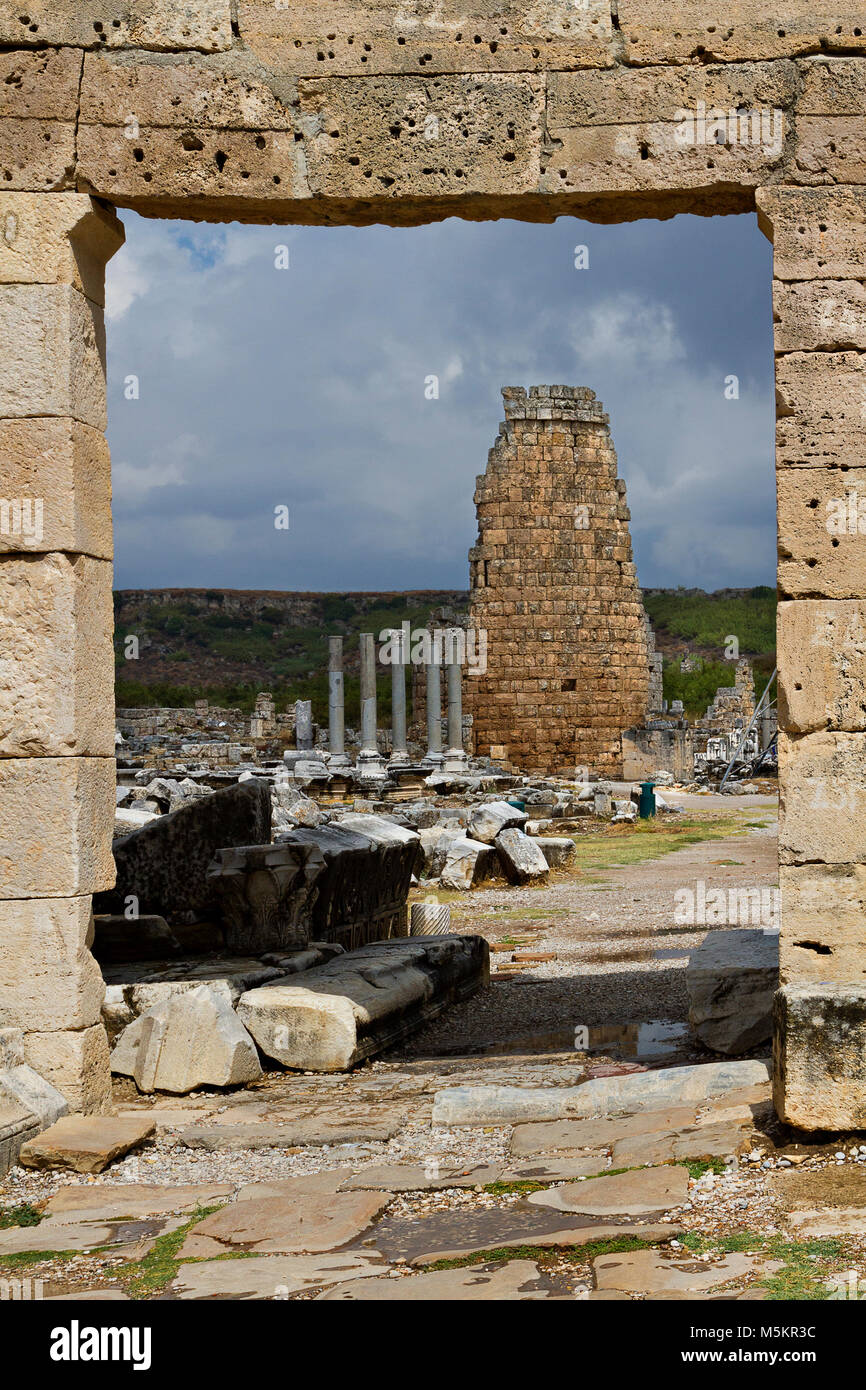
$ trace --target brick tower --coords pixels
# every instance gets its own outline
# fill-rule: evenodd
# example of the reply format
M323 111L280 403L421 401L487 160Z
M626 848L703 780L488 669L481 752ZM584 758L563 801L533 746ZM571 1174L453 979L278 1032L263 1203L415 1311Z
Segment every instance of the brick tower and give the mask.
M576 766L613 779L622 775L621 732L646 719L649 693L649 656L644 608L632 556L624 483L617 478L617 461L604 409L590 389L562 386L504 387L505 418L475 492L479 537L470 554L470 627L487 632L487 672L464 680L464 707L473 714L474 751L520 770L573 774Z

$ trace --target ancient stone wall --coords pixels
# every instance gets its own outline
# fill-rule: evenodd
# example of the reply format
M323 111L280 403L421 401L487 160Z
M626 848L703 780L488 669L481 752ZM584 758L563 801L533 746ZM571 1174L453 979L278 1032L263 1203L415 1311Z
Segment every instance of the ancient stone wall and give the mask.
M45 527L0 526L0 614L11 614L0 651L0 1019L25 1021L29 1056L82 1109L105 1104L109 1072L89 949L89 894L110 884L113 816L109 484L104 422L103 266L121 238L111 205L155 215L266 222L421 224L449 216L622 221L644 216L754 212L773 243L779 524L780 835L783 979L776 1039L776 1107L794 1124L831 1129L866 1125L866 955L862 941L866 836L866 558L858 499L866 496L864 392L866 385L866 22L863 0L729 0L504 0L494 8L482 0L357 0L279 5L264 0L129 0L0 0L0 425L6 501L43 501ZM841 535L827 525L843 500L855 522Z
M624 483L617 476L617 462L605 413L590 389L564 386L503 387L505 418L475 492L480 538L470 553L470 626L487 633L487 673L465 683L464 700L473 713L475 752L521 770L573 773L577 765L604 776L622 776L621 730L644 720L648 703L649 661L645 615L632 557Z

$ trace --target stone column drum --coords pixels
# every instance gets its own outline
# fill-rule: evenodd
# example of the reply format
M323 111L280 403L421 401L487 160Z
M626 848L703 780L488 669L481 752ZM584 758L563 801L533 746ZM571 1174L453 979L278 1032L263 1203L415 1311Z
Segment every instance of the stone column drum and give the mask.
M329 752L328 765L331 769L347 767L349 761L345 752L345 716L343 654L343 639L339 636L333 636L328 638L329 648L328 683L329 691Z
M104 266L124 240L119 219L82 194L13 192L0 195L0 450L2 477L0 505L0 1025L24 1029L24 1060L61 1091L74 1111L102 1111L110 1104L108 1041L99 1017L105 986L89 948L93 938L91 894L115 883L111 850L114 804L112 537L105 395Z
M361 714L361 745L358 755L358 772L369 777L384 777L384 764L378 750L376 704L376 654L373 633L360 633L360 692Z
M392 662L392 745L391 764L398 766L409 763L407 740L406 675L406 659L404 633L396 630L392 634L392 643L399 655L399 659Z
M757 193L760 224L774 242L774 304L777 402L779 754L780 764L780 988L775 1000L774 1099L779 1116L804 1130L866 1127L866 783L866 535L858 522L858 498L866 498L866 355L866 301L863 294L866 190L859 188L771 188Z

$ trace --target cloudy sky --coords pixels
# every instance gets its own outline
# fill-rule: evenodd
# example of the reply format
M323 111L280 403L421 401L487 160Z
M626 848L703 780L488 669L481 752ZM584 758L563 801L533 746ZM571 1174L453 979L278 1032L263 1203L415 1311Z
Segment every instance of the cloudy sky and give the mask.
M552 225L448 222L412 229L214 227L144 219L123 210L127 244L108 266L109 435L113 458L117 588L191 586L328 590L468 587L467 549L475 540L473 490L502 417L500 386L560 383L590 386L606 405L628 494L638 575L643 586L741 586L775 581L775 531L770 247L751 216L598 227L565 218ZM575 269L575 247L588 247L589 268ZM275 508L289 508L289 528L275 528ZM425 380L439 377L439 399L426 399ZM739 399L725 399L725 381L739 379Z

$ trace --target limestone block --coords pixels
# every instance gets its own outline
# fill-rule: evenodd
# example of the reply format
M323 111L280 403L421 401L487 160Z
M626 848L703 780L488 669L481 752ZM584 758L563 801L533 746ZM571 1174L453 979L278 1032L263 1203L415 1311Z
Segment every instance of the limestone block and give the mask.
M341 956L304 974L302 984L279 982L246 992L238 1003L238 1014L264 1053L290 1068L326 1072L345 1070L411 1034L453 1002L468 997L489 980L489 949L482 937L448 935L379 942Z
M857 863L866 858L866 733L819 732L795 736L779 731L780 803L779 828L780 863L821 862L831 864Z
M50 49L32 50L0 51L0 117L54 121L75 121L78 111L78 91L81 77L82 55L71 49Z
M866 286L855 280L818 280L806 282L786 282L775 280L773 290L775 352L812 351L832 352L866 348Z
M0 949L4 965L0 977L0 1016L8 1026L40 1031L88 1027L98 1022L105 988L100 970L88 948L92 937L90 897L0 900Z
M795 188L767 187L759 190L756 195L759 223L774 245L774 277L783 280L866 278L866 191L854 188Z
M14 508L7 528L0 527L0 552L63 551L111 560L113 550L109 448L103 433L67 417L0 421L0 449L3 501L25 503L20 525L16 525ZM41 536L36 544L31 536L38 520Z
M17 1163L22 1145L29 1139L35 1137L39 1131L39 1123L35 1115L17 1102L0 1095L0 1180Z
M825 864L779 865L783 928L780 958L780 974L783 985L825 980L858 980L866 967L862 926L866 909L866 865L858 864Z
M0 284L69 284L96 304L104 306L104 266L124 242L124 226L114 213L95 203L89 196L76 193L53 194L49 197L39 193L1 192L0 197Z
M567 836L538 835L536 841L543 854L546 861L551 868L564 868L569 866L576 857L577 847L575 841Z
M0 1068L0 1096L12 1099L37 1118L41 1127L50 1125L67 1112L69 1108L66 1098L42 1076L23 1061Z
M804 1130L859 1130L866 1126L866 990L862 985L833 982L817 982L808 984L787 984L777 992L774 1011L774 1104L780 1119Z
M778 579L780 596L803 599L821 595L838 600L857 598L866 592L866 467L842 470L832 467L777 469Z
M548 876L549 866L537 840L533 840L516 827L503 829L497 836L495 843L507 877L512 882L521 884L542 881Z
M863 126L863 115L851 116L825 116L815 117L799 116L797 120L795 177L802 184L862 184L866 179L866 156L860 136Z
M732 1055L750 1050L771 1038L773 998L779 982L779 933L758 929L735 929L708 932L701 944L690 956L686 971L686 983L689 1000L689 1022L699 1041L710 1050Z
M797 112L803 115L861 115L866 113L866 76L859 58L831 57L814 57L800 65L802 87L797 99Z
M44 555L0 555L0 757L112 756L114 749L112 710L114 673L113 646L112 566L109 561L56 553ZM44 499L50 510L52 497Z
M309 133L305 145L310 191L318 197L369 198L386 190L390 198L464 194L469 190L501 195L534 192L538 186L540 138L543 120L544 88L542 80L530 74L442 78L429 92L416 77L299 81L300 126Z
M866 686L866 603L858 601L801 600L779 604L777 615L777 643L779 654L779 723L790 733L804 733L823 730L866 731L866 704L863 693ZM866 535L859 543L866 548Z
M352 949L376 940L406 935L407 899L414 875L420 874L423 861L419 835L376 817L356 817L329 826L301 827L280 838L279 844L312 845L324 858L324 871L316 881L311 916L311 929L316 939ZM366 822L366 829L357 830L357 821Z
M777 419L777 466L861 465L866 427L862 414L862 403L866 396L866 357L854 352L796 353L779 358L776 365Z
M207 870L218 848L240 845L270 844L270 797L267 781L257 777L190 802L114 842L117 879L114 891L101 893L93 906L98 913L123 913L128 896L136 897L140 913L163 915L168 922L205 920L218 909L218 900Z
M781 0L770 12L760 0L732 0L721 13L714 0L618 0L618 14L625 61L637 64L672 62L716 61L720 62L775 58L813 52L825 44L855 52L866 52L866 29L843 0Z
M64 1096L72 1112L93 1113L107 1113L111 1102L108 1041L102 1023L79 1031L27 1032L24 1039L25 1054L28 1064Z
M498 875L501 870L499 859L494 848L467 836L459 834L448 839L444 846L444 856L439 874L442 888L458 891L466 891L476 884ZM434 864L438 858L434 854Z
M94 0L85 7L77 0L28 0L27 8L6 6L0 16L0 44L5 46L60 45L91 47L198 50L213 51L230 48L232 41L230 0L120 0Z
M318 881L325 871L325 859L317 844L283 843L276 845L261 845L218 849L207 872L219 904L228 949L234 953L254 954L266 951L302 949L308 945L311 934L311 913Z
M708 114L714 109L747 111L780 108L792 107L799 85L797 66L792 62L747 63L712 66L653 67L632 72L624 77L621 69L606 71L551 72L548 81L547 121L551 133L571 128L602 125L623 126L664 123L674 126L683 123L686 111L698 118L698 102L703 102ZM707 137L717 150L713 133L707 129ZM694 126L692 133L698 139L701 128ZM700 148L709 148L701 141Z
M134 116L140 131L147 133L152 128L178 128L187 138L175 137L174 160L189 165L201 160L202 152L194 148L194 138L204 130L249 131L294 131L295 119L290 103L280 99L275 88L288 93L290 85L269 83L267 73L255 62L240 66L235 57L201 56L192 64L184 54L155 56L140 51L133 65L123 53L102 51L85 53L81 95L81 122L84 127L119 127L128 135L130 114ZM137 138L126 139L133 152L138 146Z
M105 342L102 310L70 285L0 285L0 336L7 346L0 360L0 417L70 416L103 431L106 424L105 389Z
M37 1169L66 1169L89 1174L101 1172L114 1160L123 1156L153 1135L156 1128L154 1121L146 1114L89 1118L78 1115L63 1117L23 1148L21 1155L22 1166Z
M6 116L0 123L0 170L4 191L20 190L35 193L55 192L72 188L76 161L75 124L73 120L63 121L27 119Z
M726 190L757 187L783 164L784 140L764 144L711 145L680 143L677 138L678 127L671 119L644 124L598 125L555 130L556 148L540 170L539 188L545 194L629 192L650 192L658 190L699 189L724 185Z
M767 1083L768 1064L759 1060L725 1061L593 1079L578 1086L526 1087L499 1085L472 1085L444 1088L435 1093L432 1124L447 1127L506 1125L661 1110L667 1107L701 1103L737 1089Z
M182 1094L204 1085L219 1086L243 1085L259 1079L262 1073L255 1044L228 1002L205 984L189 991L173 995L136 1019L125 1029L111 1055L111 1068L117 1074L132 1076L140 1090L148 1094L156 1090Z
M503 801L494 801L481 804L472 809L468 820L467 832L470 837L483 843L492 844L500 832L508 827L522 828L527 820L527 813Z
M67 757L59 758L0 758L0 899L79 896L108 887L114 880L111 839L115 793L115 766L113 758Z
M579 5L566 6L556 0L536 0L531 4L511 0L492 6L484 0L471 0L468 6L456 0L447 0L435 6L408 7L395 0L379 0L374 4L350 0L325 7L311 4L277 7L268 0L238 0L238 25L243 44L274 72L291 74L362 75L405 73L430 75L456 72L527 71L549 68L612 64L611 19L608 0L582 0Z

